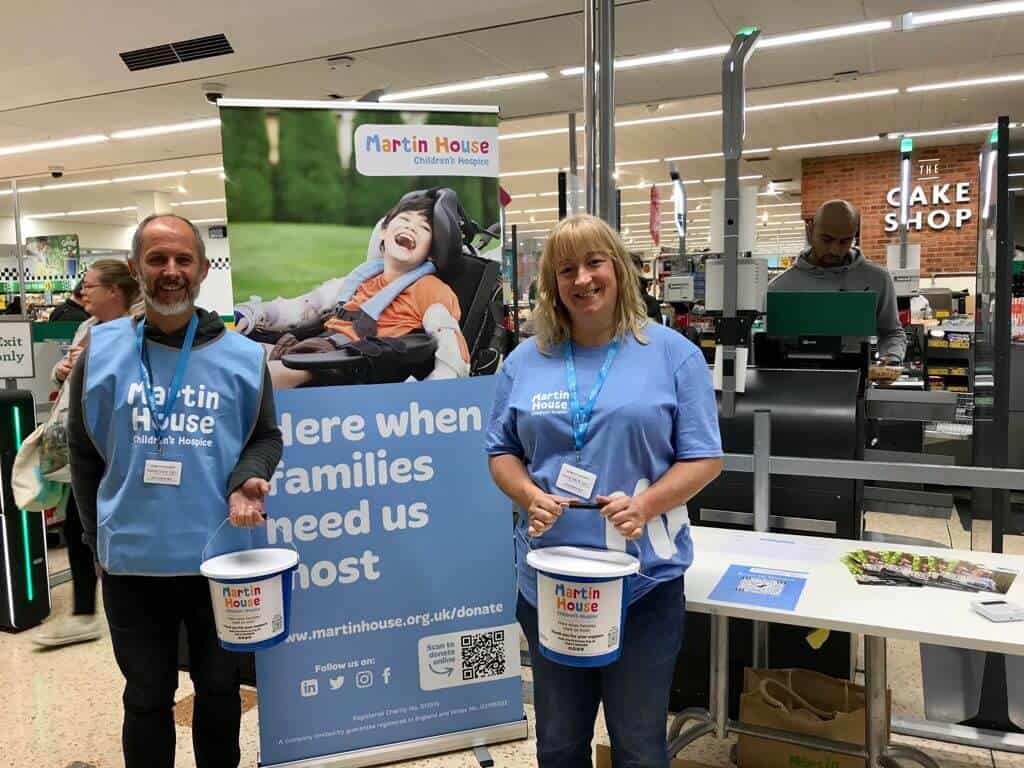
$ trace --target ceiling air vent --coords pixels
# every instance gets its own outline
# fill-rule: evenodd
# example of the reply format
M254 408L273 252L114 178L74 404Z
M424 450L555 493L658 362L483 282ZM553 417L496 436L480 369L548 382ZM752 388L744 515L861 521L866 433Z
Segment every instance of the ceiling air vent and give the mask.
M235 52L224 34L218 34L119 53L129 71L134 71L164 66L184 62L230 54Z

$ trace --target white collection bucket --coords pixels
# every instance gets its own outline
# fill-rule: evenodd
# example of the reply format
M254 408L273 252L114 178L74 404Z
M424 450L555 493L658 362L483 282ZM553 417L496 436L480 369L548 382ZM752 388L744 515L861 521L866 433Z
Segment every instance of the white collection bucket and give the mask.
M219 555L203 562L200 568L202 574L208 579L219 641L223 648L234 651L250 651L266 649L284 641L289 630L292 577L298 565L298 553L294 550L278 548L258 548Z
M571 666L598 667L612 663L619 657L630 587L625 577L639 572L640 564L637 558L626 553L566 546L536 549L527 553L527 563L537 571L538 613L538 630L541 654L553 661Z

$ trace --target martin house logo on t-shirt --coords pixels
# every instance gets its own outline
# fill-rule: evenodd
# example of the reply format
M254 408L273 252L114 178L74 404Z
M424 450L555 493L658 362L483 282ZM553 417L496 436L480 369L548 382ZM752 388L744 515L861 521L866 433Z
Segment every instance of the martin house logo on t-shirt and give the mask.
M569 394L567 390L560 390L551 392L534 394L531 401L531 412L535 414L544 413L567 413L569 405Z

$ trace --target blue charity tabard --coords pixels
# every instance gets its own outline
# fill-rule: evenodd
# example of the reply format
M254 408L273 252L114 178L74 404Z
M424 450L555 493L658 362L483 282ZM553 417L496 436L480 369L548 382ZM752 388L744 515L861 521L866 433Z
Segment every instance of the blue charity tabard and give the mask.
M124 318L94 327L88 348L83 393L83 411L88 432L106 464L97 499L97 555L105 570L114 574L170 576L198 574L204 546L228 514L227 489L228 480L256 423L262 396L265 354L262 346L227 330L217 338L187 351L146 340L142 357L133 319ZM148 459L182 462L180 486L144 483L145 466ZM230 528L218 537L218 551L243 548L249 543L249 532ZM162 430L156 428L167 408L169 390L182 354L188 354L175 400Z

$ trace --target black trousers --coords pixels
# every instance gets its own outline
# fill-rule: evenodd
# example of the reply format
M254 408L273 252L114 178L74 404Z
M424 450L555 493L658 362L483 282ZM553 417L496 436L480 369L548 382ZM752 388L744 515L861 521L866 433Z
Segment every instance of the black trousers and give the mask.
M67 543L73 590L73 615L95 615L97 583L93 555L89 547L83 540L83 531L78 510L73 493L70 493L66 507L66 518L64 524L64 532Z
M175 749L173 703L178 681L177 658L179 627L184 622L188 640L191 677L196 687L192 728L197 768L237 768L240 759L239 736L241 711L238 656L221 648L217 640L208 583L202 576L166 577L122 576L104 574L102 581L104 603L116 660L126 680L123 698L124 714L122 741L126 768L173 768Z

